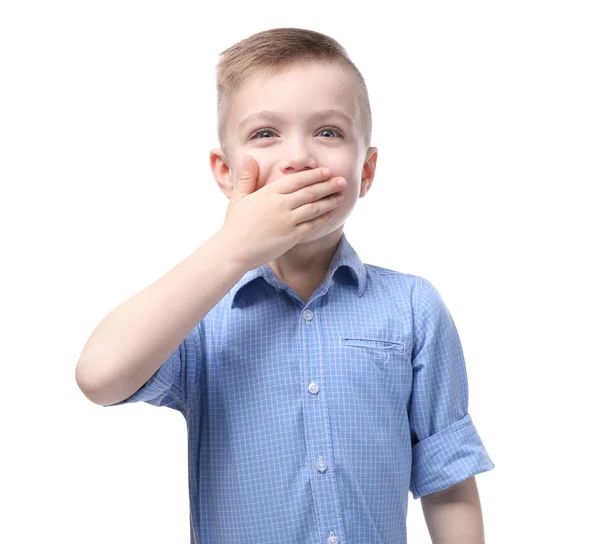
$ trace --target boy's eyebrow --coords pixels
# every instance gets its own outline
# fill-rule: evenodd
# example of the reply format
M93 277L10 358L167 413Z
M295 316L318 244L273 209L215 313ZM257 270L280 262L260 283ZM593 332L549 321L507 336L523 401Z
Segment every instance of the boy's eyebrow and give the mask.
M238 125L237 130L242 130L244 126L254 119L259 118L263 118L272 121L276 121L284 119L285 115L279 113L266 110L263 110L249 115ZM355 124L353 119L341 110L331 109L318 111L310 115L311 119L319 119L336 116L341 118L351 126Z

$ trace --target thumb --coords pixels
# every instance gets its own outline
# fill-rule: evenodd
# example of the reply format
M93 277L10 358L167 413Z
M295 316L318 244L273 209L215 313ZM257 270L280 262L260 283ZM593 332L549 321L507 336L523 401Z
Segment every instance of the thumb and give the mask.
M244 155L243 161L238 180L234 188L234 196L236 200L251 193L255 190L256 181L258 176L258 162L250 155Z

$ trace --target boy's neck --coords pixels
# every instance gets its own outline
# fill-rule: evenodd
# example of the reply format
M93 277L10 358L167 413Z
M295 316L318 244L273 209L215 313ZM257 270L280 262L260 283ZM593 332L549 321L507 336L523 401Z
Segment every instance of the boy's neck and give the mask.
M298 244L279 257L268 263L271 269L278 279L293 289L306 302L314 290L321 282L325 276L334 255L340 242L344 224L327 235L317 240Z

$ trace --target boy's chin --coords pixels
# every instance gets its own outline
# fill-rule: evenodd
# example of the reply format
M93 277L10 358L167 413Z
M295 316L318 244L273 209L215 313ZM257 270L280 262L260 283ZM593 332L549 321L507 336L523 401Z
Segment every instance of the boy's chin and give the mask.
M344 221L337 223L335 219L329 224L325 225L319 229L315 231L309 236L305 238L300 242L296 245L306 244L311 243L324 238L338 230L342 228L345 223Z

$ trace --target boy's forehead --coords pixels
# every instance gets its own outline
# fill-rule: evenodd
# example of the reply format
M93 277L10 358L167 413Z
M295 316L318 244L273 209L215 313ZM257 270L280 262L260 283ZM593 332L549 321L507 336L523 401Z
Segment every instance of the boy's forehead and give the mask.
M339 108L330 108L321 110L313 110L309 112L301 112L301 115L305 116L312 121L317 121L329 119L341 121L350 127L356 126L356 120L350 115L344 112L344 110ZM254 121L263 120L274 122L285 122L288 118L288 111L259 110L251 113L243 119L235 128L236 132L243 130Z
M261 73L256 74L246 80L239 90L232 95L229 114L235 130L241 130L247 117L258 117L259 112L273 112L275 116L286 117L290 115L298 115L317 118L325 116L326 112L331 117L335 116L335 112L339 112L339 117L347 117L346 122L356 123L358 111L358 93L351 76L346 69L338 65L310 63L285 68L275 74ZM262 117L270 117L268 113Z

